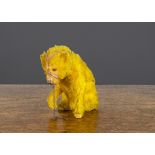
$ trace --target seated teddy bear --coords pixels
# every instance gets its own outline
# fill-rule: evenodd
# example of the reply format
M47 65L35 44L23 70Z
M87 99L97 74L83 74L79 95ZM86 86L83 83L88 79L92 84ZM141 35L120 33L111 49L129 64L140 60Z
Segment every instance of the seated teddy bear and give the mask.
M88 67L86 63L82 60L80 56L72 51L71 50L71 49L66 46L59 45L48 49L47 52L43 52L40 56L42 67L45 73L46 79L49 84L53 84L54 86L47 100L49 108L53 110L58 108L58 110L72 110L75 117L78 118L82 118L84 114L85 111L90 111L98 108L98 98L95 84L95 80L93 75L91 71ZM57 101L60 95L61 97L61 103L57 105Z

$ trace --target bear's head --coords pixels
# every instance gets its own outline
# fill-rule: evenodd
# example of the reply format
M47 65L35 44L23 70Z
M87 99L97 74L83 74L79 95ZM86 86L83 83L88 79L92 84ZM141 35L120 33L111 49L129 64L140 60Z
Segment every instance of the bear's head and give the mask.
M59 83L60 81L64 79L71 74L72 60L71 56L72 52L67 46L59 45L57 45L53 47L48 49L46 53L45 50L40 56L41 64L46 77L46 79L49 84L53 84L55 85Z

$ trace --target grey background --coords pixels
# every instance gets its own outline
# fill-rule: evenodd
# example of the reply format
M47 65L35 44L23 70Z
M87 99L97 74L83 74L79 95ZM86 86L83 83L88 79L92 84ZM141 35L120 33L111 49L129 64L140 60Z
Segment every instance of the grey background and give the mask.
M155 84L155 23L0 23L0 83L5 84L16 84L14 83L23 84L29 84L46 83L44 75L41 68L39 56L43 51L56 44L63 44L69 46L74 51L80 54L82 58L86 61L88 65L92 70L96 78L97 84Z

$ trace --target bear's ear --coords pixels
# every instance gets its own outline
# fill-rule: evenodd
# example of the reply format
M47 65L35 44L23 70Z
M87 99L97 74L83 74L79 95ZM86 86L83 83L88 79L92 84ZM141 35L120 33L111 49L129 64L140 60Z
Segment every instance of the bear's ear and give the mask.
M40 55L41 64L44 71L45 69L46 71L46 59L47 55L45 51Z
M67 53L62 53L61 52L60 57L65 64L67 62L69 58L69 54Z

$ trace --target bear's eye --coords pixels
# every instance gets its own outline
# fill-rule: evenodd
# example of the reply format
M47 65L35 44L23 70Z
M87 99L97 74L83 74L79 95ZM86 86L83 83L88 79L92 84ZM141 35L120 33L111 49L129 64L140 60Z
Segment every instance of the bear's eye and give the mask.
M53 67L52 71L56 71L58 69L54 68Z

